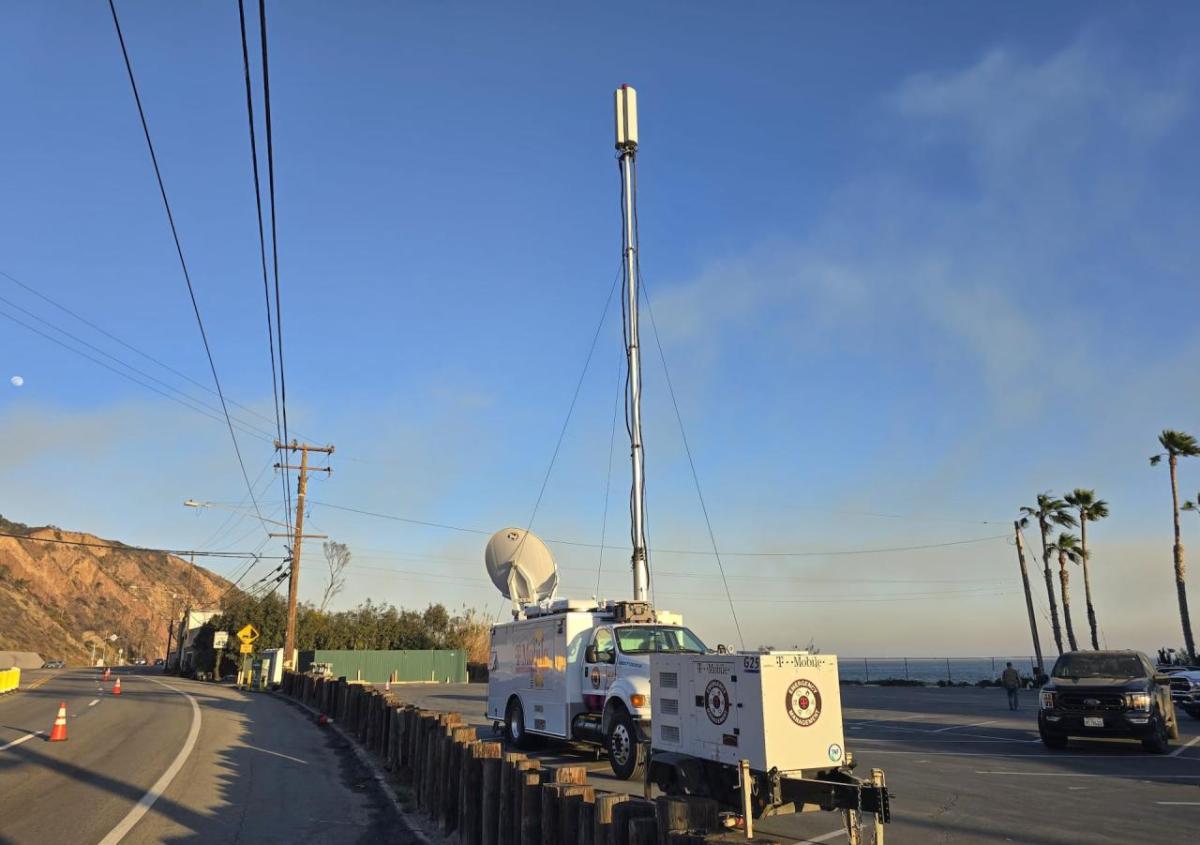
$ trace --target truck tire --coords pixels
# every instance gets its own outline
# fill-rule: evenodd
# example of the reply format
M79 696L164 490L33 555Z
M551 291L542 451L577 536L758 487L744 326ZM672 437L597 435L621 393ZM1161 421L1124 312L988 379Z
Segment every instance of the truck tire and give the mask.
M1144 749L1149 752L1155 754L1164 754L1170 749L1169 730L1160 717L1154 721L1154 732L1142 741Z
M1048 732L1045 729L1039 728L1039 735L1045 747L1050 749L1059 750L1066 748L1068 741L1067 735Z
M522 705L519 699L514 696L509 702L506 711L504 726L505 743L511 747L524 750L530 748L532 743L530 735L526 732Z
M644 776L645 756L644 746L638 739L638 731L633 719L624 707L618 707L613 714L608 734L605 743L613 773L620 780L640 779Z

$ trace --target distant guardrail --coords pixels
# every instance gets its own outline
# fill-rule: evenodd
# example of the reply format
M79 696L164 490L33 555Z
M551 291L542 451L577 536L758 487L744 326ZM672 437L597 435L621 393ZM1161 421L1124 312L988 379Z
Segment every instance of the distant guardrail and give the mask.
M890 679L916 681L935 684L939 682L954 683L974 683L997 680L1009 661L1025 677L1034 678L1036 661L1032 656L949 657L838 657L839 675L842 681L872 683Z
M8 669L0 670L0 694L16 691L20 685L21 669L16 667Z

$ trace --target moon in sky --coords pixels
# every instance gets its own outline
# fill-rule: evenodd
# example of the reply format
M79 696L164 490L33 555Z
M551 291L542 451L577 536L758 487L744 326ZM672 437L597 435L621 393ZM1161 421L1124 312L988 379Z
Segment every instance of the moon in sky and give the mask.
M24 380L22 376L16 375L10 379L11 383L14 387L20 387L24 384Z

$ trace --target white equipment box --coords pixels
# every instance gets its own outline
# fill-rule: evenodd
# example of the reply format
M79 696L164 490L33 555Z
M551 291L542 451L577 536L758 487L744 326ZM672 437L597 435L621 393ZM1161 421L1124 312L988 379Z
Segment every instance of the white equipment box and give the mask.
M771 651L727 654L655 654L651 659L653 750L673 752L735 766L743 759L758 772L802 773L841 767L845 754L837 660L836 656L796 651Z

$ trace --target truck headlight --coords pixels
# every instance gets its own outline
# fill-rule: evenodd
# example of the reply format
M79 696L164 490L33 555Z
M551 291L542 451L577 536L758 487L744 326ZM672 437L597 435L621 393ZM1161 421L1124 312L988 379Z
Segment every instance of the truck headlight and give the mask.
M1127 706L1132 710L1149 711L1151 704L1151 696L1147 693L1129 693L1126 697Z
M630 703L634 708L641 709L647 705L649 696L635 693L630 695Z
M1042 691L1040 694L1040 705L1041 709L1046 710L1053 709L1055 705L1055 693L1052 691Z

